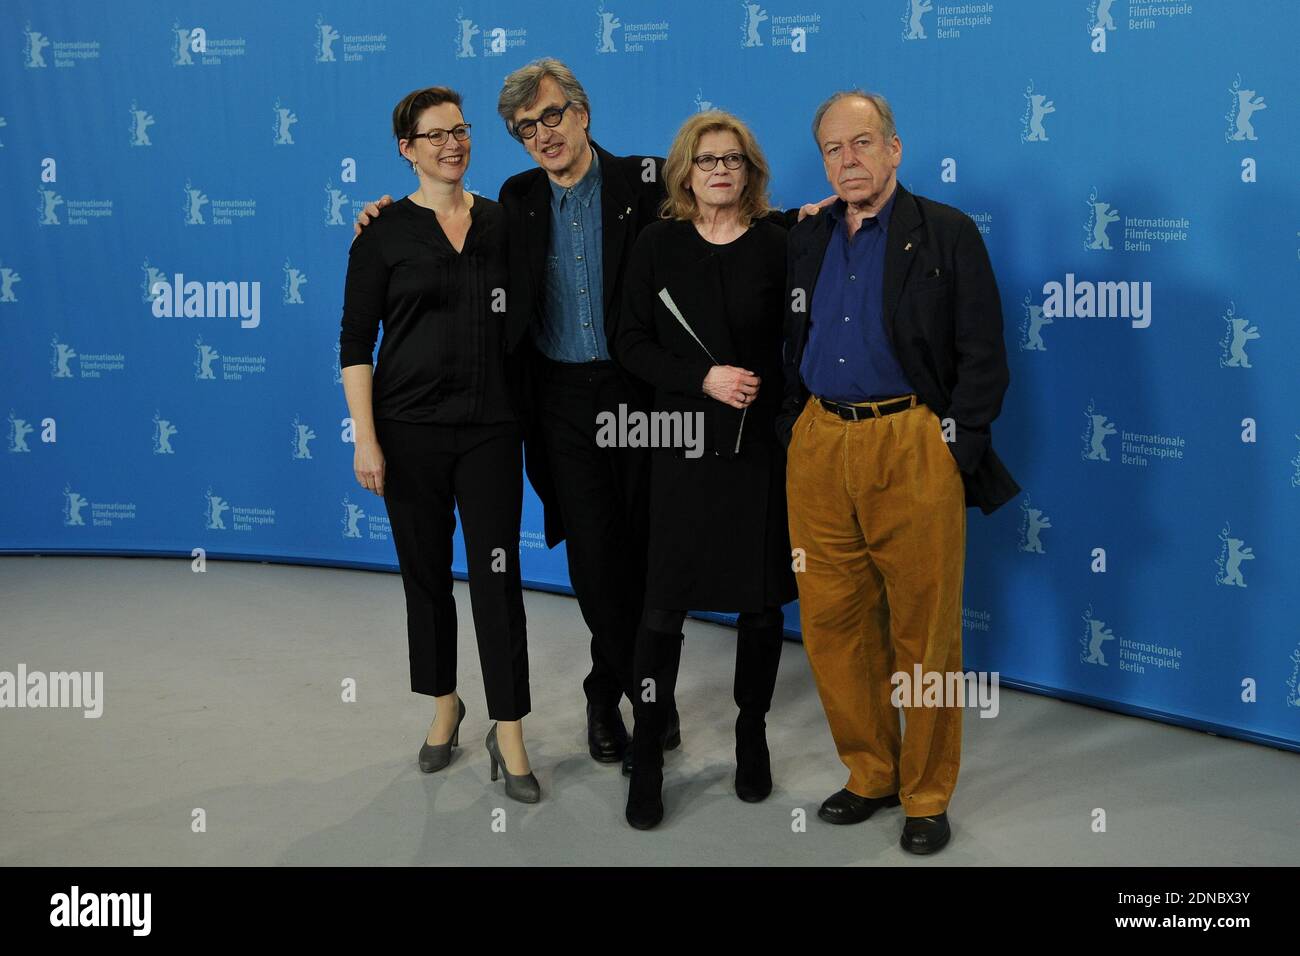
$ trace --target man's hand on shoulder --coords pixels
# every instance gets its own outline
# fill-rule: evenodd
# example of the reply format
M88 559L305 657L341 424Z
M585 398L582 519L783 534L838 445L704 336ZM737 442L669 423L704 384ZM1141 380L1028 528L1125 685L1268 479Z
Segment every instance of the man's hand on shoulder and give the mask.
M382 208L392 204L393 200L390 195L386 194L379 199L366 204L364 208L358 215L354 227L354 239L360 235L364 227L370 224L372 220L380 215Z

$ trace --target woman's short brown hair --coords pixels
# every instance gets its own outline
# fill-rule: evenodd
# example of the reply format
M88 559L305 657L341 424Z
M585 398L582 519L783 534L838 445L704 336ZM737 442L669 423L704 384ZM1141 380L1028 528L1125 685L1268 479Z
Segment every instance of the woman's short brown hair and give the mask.
M675 137L663 167L663 173L667 195L660 208L660 216L665 219L692 220L698 215L697 202L689 186L694 157L701 138L708 132L725 131L735 134L748 161L748 177L740 201L740 219L747 224L767 214L771 208L767 192L770 175L769 167L756 139L744 122L734 115L721 110L710 110L693 115L684 122Z
M452 103L462 110L462 96L456 91L446 86L434 86L409 92L394 108L392 116L393 133L398 142L400 156L400 141L413 139L419 119L425 109L447 103Z

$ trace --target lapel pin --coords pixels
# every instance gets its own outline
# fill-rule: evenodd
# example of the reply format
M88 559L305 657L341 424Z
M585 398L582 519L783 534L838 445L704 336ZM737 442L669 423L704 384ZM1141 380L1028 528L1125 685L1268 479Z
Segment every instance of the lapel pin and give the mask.
M908 242L905 247L905 251L910 251L912 247L912 243Z
M625 211L626 215L631 213L631 207L627 207Z

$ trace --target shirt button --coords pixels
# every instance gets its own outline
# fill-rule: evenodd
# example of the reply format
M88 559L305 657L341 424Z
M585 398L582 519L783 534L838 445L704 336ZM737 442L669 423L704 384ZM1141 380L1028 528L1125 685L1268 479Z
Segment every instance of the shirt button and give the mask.
M575 258L579 261L581 261L583 257L580 255L579 255Z
M579 290L580 294L585 294L585 289L580 288Z
M838 360L840 364L844 364L845 363L845 359L841 357L841 358Z
M584 328L588 328L590 327L590 323L588 322L584 322L583 325Z
M855 280L856 278L856 276L852 274L850 276L850 280Z
M573 221L572 224L575 227L579 226L577 221Z
M850 317L849 316L845 316L844 318L844 322L846 322L846 323L850 321Z

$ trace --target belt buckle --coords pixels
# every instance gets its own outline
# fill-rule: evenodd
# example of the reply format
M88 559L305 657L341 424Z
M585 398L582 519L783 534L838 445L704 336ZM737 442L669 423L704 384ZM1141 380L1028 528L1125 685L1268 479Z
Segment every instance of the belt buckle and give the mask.
M852 420L855 422L859 421L858 407L853 405L848 405L849 408L852 409L853 416Z

